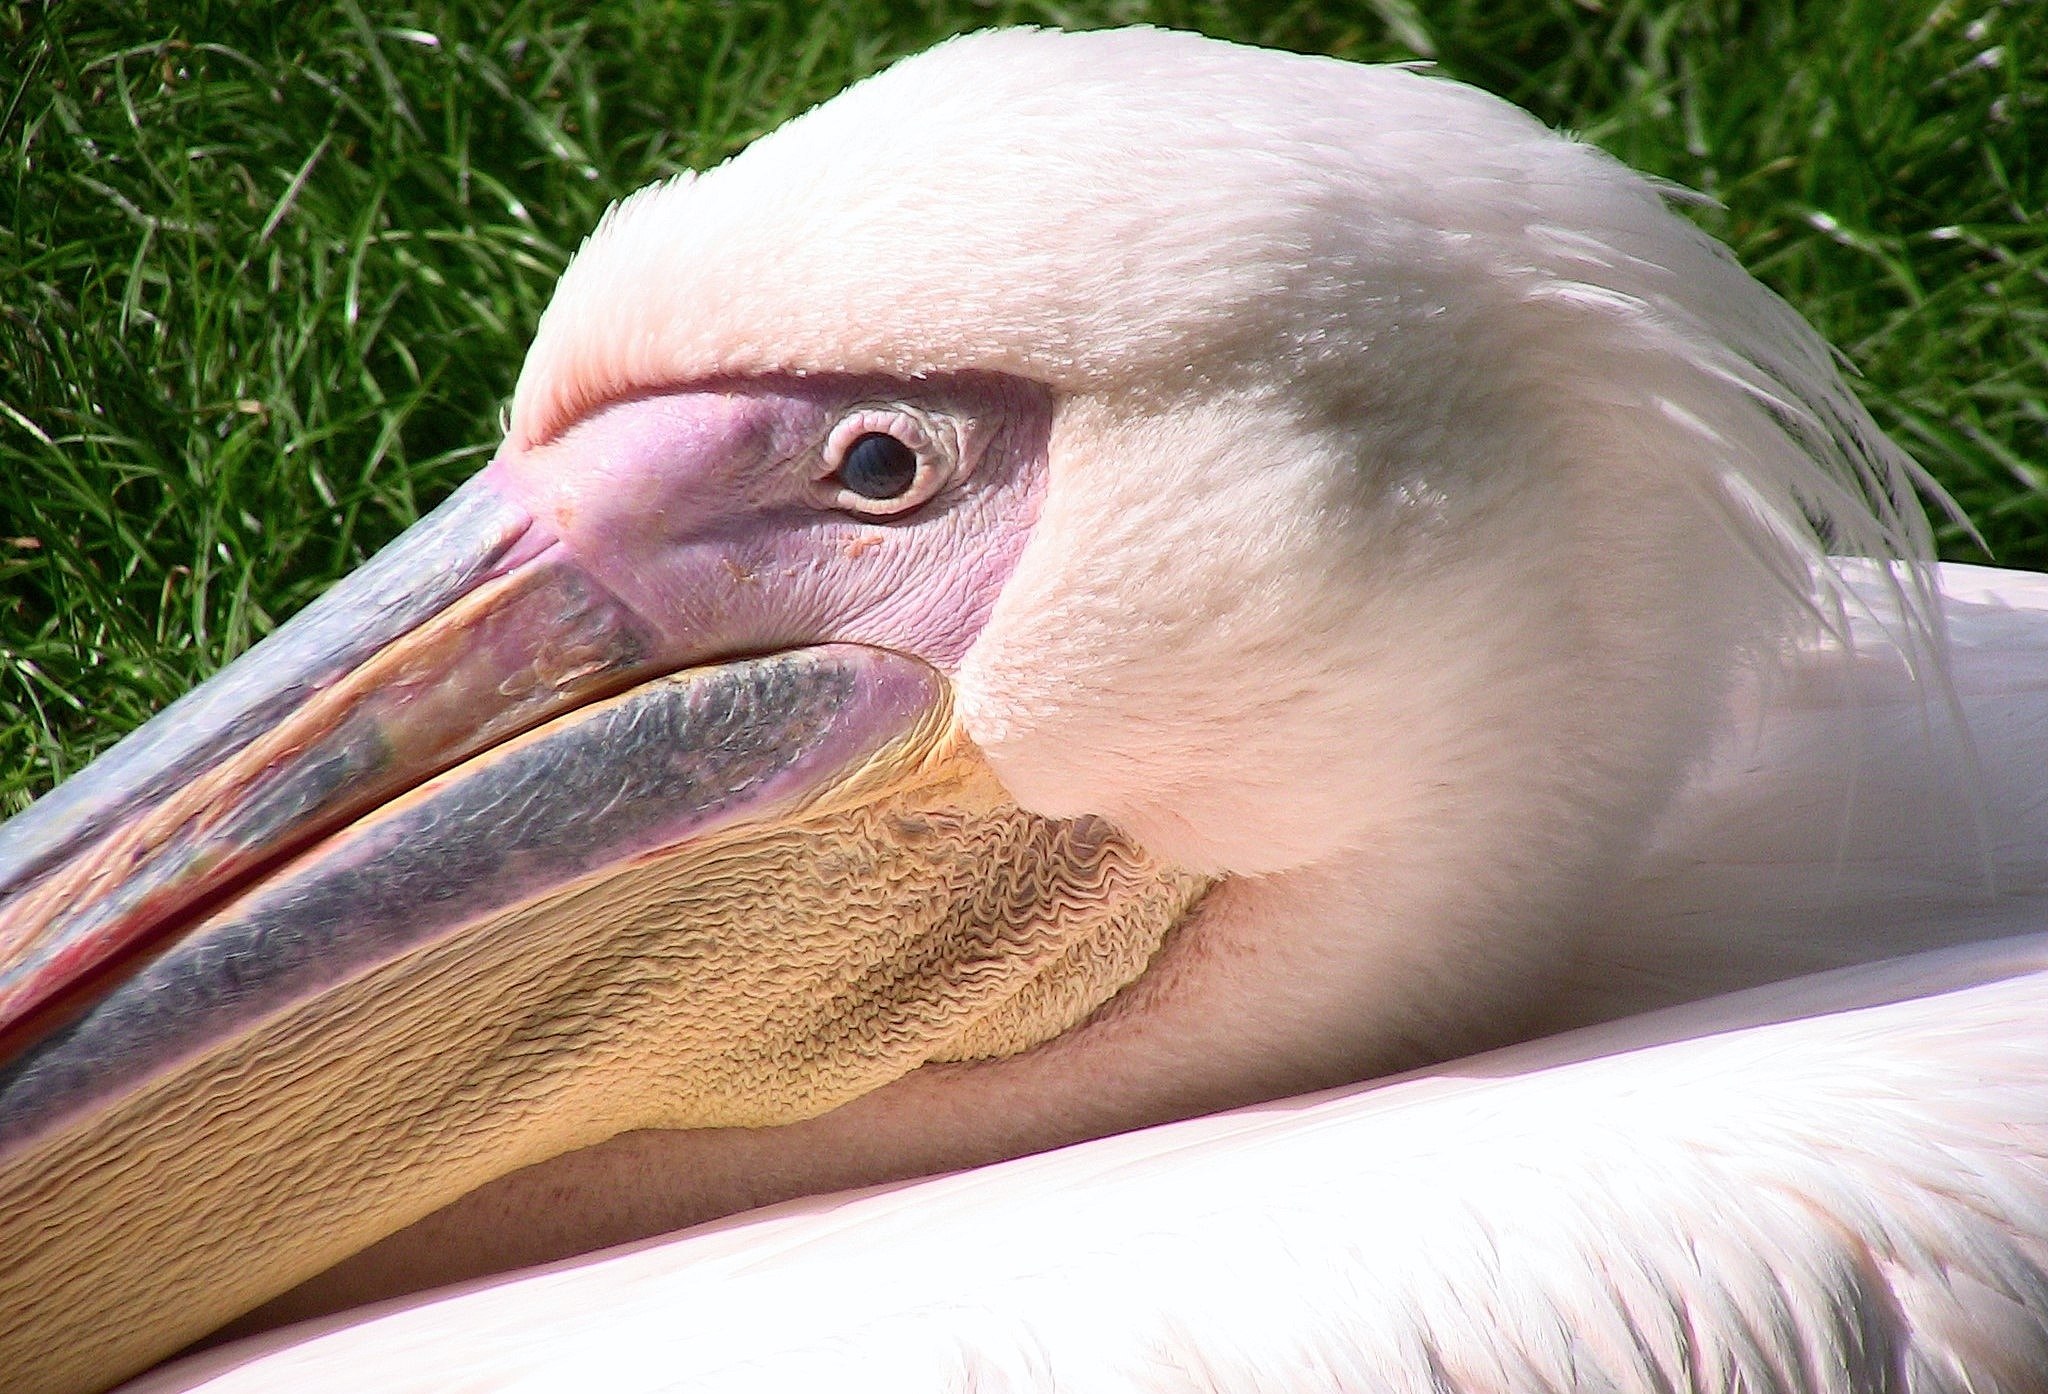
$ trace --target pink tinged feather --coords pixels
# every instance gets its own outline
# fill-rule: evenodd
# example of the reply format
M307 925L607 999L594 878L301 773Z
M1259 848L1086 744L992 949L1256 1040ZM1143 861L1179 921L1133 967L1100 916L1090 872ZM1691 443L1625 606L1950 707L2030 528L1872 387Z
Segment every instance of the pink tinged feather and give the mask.
M202 1357L135 1385L135 1391L442 1387L769 1390L1126 1389L1216 1391L1349 1387L1463 1393L1600 1389L1867 1391L1908 1369L1919 1393L2025 1387L2048 1360L2048 1154L2048 936L1846 970L1494 1053L1389 1083L1215 1116L874 1194L811 1200L590 1259Z

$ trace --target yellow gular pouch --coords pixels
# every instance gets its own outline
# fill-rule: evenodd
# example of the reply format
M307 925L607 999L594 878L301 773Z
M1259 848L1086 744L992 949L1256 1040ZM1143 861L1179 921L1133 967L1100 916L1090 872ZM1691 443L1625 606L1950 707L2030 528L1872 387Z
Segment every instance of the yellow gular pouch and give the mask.
M0 1350L20 1389L96 1387L129 1373L500 1175L632 1129L771 1125L809 1118L936 1060L1015 1053L1065 1032L1138 976L1207 883L1149 859L1096 819L1057 822L1018 811L956 727L943 698L917 725L781 822L732 828L508 911L492 923L424 948L280 1016L146 1087L96 1123L0 1166L0 1212L37 1220L0 1228Z

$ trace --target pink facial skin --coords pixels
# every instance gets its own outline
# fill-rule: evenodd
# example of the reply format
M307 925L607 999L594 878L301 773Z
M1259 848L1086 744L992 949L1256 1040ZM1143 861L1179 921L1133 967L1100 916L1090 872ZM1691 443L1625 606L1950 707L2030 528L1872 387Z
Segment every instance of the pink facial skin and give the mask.
M483 483L532 514L540 530L662 637L663 661L678 666L825 642L857 642L912 655L951 675L981 630L1037 519L1045 485L1051 395L1035 385L988 374L943 379L782 378L703 386L622 401L598 410L546 444L502 450L482 474ZM867 503L839 486L830 453L851 437L894 421L926 432L934 492L898 513L867 516L896 505Z

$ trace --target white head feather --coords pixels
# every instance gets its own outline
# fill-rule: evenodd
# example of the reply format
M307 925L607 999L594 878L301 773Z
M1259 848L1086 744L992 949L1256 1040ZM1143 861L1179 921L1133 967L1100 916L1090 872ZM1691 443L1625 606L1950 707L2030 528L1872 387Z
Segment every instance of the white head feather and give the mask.
M514 445L546 440L623 393L766 374L1007 372L1057 392L1047 503L1028 550L957 679L966 726L1021 802L1050 814L1100 813L1183 864L1262 880L1267 919L1329 919L1317 964L1357 954L1373 980L1417 974L1418 997L1450 961L1472 993L1430 1009L1471 1021L1549 958L1589 886L1625 855L1706 742L1742 660L1774 649L1812 597L1826 546L1884 556L1924 552L1913 468L1857 403L1819 337L1638 174L1479 91L1409 71L1241 49L1183 34L1133 30L1106 33L992 32L952 41L859 85L708 173L648 189L613 209L564 276L522 373L509 426ZM1343 1009L1392 1013L1391 1033L1432 1035L1401 1003L1352 996Z

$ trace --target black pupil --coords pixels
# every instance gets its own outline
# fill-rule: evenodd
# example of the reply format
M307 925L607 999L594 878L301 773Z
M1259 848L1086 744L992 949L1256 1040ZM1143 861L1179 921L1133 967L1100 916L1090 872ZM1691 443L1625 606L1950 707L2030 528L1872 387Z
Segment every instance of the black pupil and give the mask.
M856 438L846 450L838 472L841 482L854 493L870 500L889 500L899 498L909 491L916 477L917 457L914 450L895 436L884 433L868 433Z

